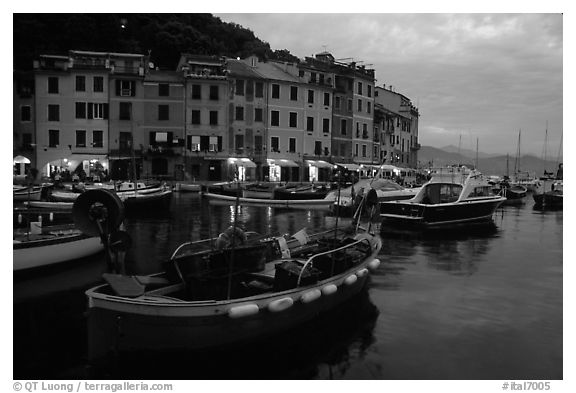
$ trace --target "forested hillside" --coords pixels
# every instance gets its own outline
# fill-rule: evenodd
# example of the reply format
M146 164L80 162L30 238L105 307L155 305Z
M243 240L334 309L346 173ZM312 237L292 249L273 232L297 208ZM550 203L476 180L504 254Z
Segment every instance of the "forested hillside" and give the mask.
M235 57L243 57L254 54L262 58L292 61L298 61L287 49L273 50L268 43L259 39L252 31L237 24L224 22L220 19L209 14L14 14L14 69L28 69L32 67L32 60L40 54L64 54L69 50L88 50L110 52L139 53L150 53L151 60L157 66L163 69L174 69L182 52Z

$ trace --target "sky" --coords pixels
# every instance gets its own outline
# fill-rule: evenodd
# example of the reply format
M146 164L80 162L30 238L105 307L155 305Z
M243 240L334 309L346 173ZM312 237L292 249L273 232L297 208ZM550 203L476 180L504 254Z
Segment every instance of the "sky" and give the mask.
M376 71L377 86L392 85L394 90L410 98L420 111L419 138L421 144L434 147L455 146L475 150L477 139L480 152L516 155L519 133L521 129L521 153L542 157L546 140L548 158L557 158L562 139L563 123L563 15L559 13L533 14L396 14L374 13L369 14L273 13L216 13L224 22L234 22L253 31L258 38L269 43L272 49L286 49L300 58L327 50L337 59L349 58Z

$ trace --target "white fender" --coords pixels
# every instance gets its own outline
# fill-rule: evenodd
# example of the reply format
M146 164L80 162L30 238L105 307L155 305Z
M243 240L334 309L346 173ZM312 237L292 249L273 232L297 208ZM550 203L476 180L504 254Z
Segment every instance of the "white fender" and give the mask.
M268 308L271 312L280 312L292 307L292 306L294 302L292 298L288 297L284 298L283 298L275 300L269 303Z
M357 280L357 276L354 274L353 274L349 276L344 280L344 283L347 285L353 285Z
M364 268L356 272L356 276L360 277L359 278L363 277L369 273L368 269Z
M376 258L375 258L367 264L368 269L373 272L377 269L380 264L380 260Z
M300 299L304 304L310 303L320 298L322 294L320 290L318 289L313 289L303 294Z
M337 292L338 289L336 285L332 284L327 284L329 285L324 286L321 290L322 295L327 296L331 295Z
M257 314L259 310L258 305L254 304L246 304L238 306L232 307L231 307L228 312L229 317L233 319L241 318Z

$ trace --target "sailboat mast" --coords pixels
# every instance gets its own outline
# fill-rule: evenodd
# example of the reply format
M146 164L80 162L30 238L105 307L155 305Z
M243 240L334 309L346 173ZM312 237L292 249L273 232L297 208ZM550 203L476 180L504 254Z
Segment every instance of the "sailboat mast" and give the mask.
M476 144L476 164L475 166L477 171L478 169L478 139L477 137Z

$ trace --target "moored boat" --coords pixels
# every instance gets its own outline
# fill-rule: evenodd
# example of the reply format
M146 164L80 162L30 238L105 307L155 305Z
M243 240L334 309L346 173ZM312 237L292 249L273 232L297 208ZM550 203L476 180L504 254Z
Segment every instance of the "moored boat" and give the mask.
M13 201L39 201L42 196L42 187L40 186L33 187L31 186L29 187L13 186Z
M292 185L294 186L280 187L273 190L273 199L278 200L315 200L324 199L327 195L330 190L324 186L317 187L314 185Z
M203 196L209 199L210 203L217 204L225 204L227 205L234 204L238 201L241 206L261 206L292 209L324 209L328 210L333 201L324 199L312 199L308 200L288 199L284 200L268 199L247 198L209 193L204 193Z
M558 208L563 207L563 180L543 180L539 182L533 195L536 207L545 207Z
M366 233L355 234L341 230L334 230L313 236L301 231L289 238L260 237L252 233L244 233L234 226L215 240L183 244L174 253L167 263L165 272L149 276L105 275L106 284L88 290L88 357L93 362L111 353L147 350L199 350L247 342L280 333L303 323L346 302L365 287L370 271L375 271L380 262L376 257L381 246L379 237Z
M382 219L382 228L416 228L447 227L463 225L491 223L493 212L507 199L502 196L493 194L489 182L479 173L475 171L463 171L445 174L439 173L426 183L414 197L408 200L387 202L380 203L380 215Z
M97 253L103 250L103 246L99 237L89 236L83 234L80 230L72 228L56 230L52 228L37 234L23 233L14 235L13 242L13 267L14 271L20 271L47 266L70 261L86 257Z

